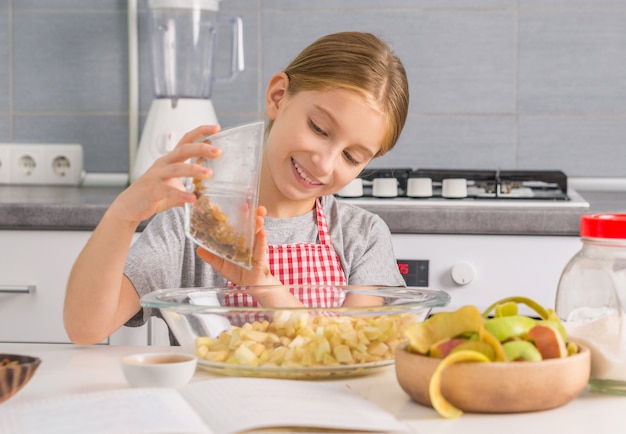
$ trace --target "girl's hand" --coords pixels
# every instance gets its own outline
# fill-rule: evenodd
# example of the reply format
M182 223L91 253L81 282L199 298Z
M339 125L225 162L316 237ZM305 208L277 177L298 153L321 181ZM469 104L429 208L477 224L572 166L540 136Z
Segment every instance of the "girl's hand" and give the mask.
M248 270L213 254L202 248L197 249L198 256L210 265L224 277L230 281L238 285L248 286L257 285L281 285L283 284L270 273L266 250L267 246L266 235L265 231L262 227L264 222L263 218L267 212L265 207L259 206L257 210L255 238L253 252L253 265L252 269Z
M151 217L157 213L176 206L182 206L186 203L194 202L196 198L193 193L186 192L182 178L194 178L205 179L211 176L211 170L200 165L188 163L189 158L200 157L213 159L219 157L221 150L209 144L195 141L205 136L217 133L221 129L217 124L199 127L185 134L172 151L156 160L152 166L139 178L120 194L111 207L118 216L130 222L137 224Z

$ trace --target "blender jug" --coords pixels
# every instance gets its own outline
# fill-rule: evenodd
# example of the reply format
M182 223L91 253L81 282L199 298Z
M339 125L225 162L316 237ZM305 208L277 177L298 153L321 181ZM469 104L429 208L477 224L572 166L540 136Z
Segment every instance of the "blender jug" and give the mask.
M150 32L152 43L152 65L156 98L199 98L210 99L213 81L224 77L215 77L215 54L218 24L226 20L232 24L232 58L230 75L225 79L230 79L243 69L243 55L240 49L241 33L241 21L239 17L222 16L218 14L219 0L194 1L190 0L150 0L151 14Z
M244 69L242 26L241 18L219 14L220 0L148 0L152 49L152 67L155 96L150 108L141 137L132 176L133 181L144 173L156 159L172 150L184 133L202 124L218 124L217 117L210 98L214 82L229 81ZM229 74L221 77L216 74L216 52L219 26L223 30L227 25L231 28L229 37L231 49Z

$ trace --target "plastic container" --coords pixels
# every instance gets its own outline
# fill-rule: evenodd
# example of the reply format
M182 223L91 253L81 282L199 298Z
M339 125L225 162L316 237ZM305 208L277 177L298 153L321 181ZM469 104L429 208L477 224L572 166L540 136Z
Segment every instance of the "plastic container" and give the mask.
M261 165L261 159L264 136L264 122L256 122L223 130L216 134L200 139L222 149L221 157L214 159L204 159L196 162L212 169L213 173L211 177L205 180L192 180L188 186L188 191L192 191L199 199L193 203L188 203L185 208L185 231L187 236L200 246L229 261L248 269L252 268L252 259Z
M562 273L557 289L555 310L561 319L571 340L588 346L591 351L591 366L590 385L592 389L600 392L626 395L626 214L594 214L581 217L580 233L582 244L580 251L569 261Z

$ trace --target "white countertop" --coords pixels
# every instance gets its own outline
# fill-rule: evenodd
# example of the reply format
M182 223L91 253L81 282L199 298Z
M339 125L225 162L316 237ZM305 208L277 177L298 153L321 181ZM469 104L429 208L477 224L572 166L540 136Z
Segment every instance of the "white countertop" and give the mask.
M524 414L498 415L465 414L459 419L445 420L430 408L422 406L410 400L397 383L393 366L369 376L333 381L341 381L407 424L416 433L442 434L451 433L477 434L499 432L510 434L549 433L587 434L595 432L622 434L626 429L624 414L626 407L626 397L599 394L586 391L577 399L558 409ZM24 402L41 398L95 391L128 388L120 367L120 359L125 355L143 352L168 351L181 351L180 347L112 346L103 345L83 346L56 344L0 344L0 353L13 353L39 356L43 361L32 380L19 392L7 402ZM212 374L198 369L192 381L213 378Z

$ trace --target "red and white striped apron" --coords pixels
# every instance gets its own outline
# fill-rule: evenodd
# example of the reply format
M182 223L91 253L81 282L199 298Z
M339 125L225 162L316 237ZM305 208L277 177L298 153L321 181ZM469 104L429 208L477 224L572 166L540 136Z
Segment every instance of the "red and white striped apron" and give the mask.
M317 226L320 243L303 243L276 245L268 245L268 259L270 272L285 285L294 285L291 291L305 306L314 307L334 307L341 306L343 299L338 291L313 291L309 285L341 286L346 285L347 281L338 256L331 242L330 233L319 197L316 201ZM246 294L230 294L225 297L223 304L233 306L258 306L257 302L250 296Z

